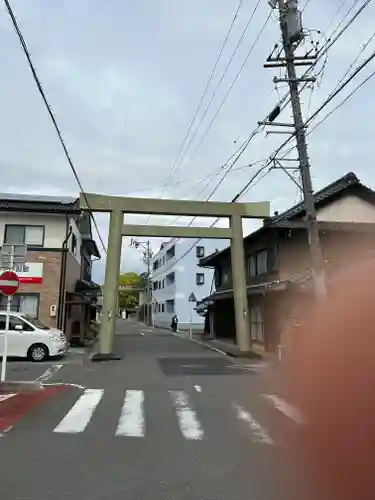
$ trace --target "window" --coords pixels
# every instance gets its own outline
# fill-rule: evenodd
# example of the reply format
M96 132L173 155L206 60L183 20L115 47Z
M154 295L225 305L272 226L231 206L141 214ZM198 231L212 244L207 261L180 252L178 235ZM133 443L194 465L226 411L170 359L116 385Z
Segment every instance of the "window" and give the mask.
M165 305L163 302L162 307L162 312L165 312Z
M39 308L39 294L17 294L12 297L11 307L11 311L15 312L19 312L29 316L32 318L38 318ZM7 302L7 297L0 295L0 310L6 310Z
M175 308L174 299L170 299L172 300L167 300L165 305L166 307L166 312L169 313L173 313L175 312Z
M257 305L250 308L250 324L251 338L255 341L264 343L264 327L262 310L261 306Z
M256 255L251 255L248 260L248 268L249 276L254 277L252 276L256 276L257 272L256 261Z
M261 250L263 251L258 252L256 257L257 259L257 274L260 274L267 273L268 269L267 262L267 258L268 254L266 250Z
M224 267L222 271L222 283L223 285L228 283L229 279L229 271L227 267Z
M167 286L171 285L175 283L175 274L176 273L173 272L169 273L166 277L166 286Z
M205 247L203 246L196 246L196 256L199 258L203 258L205 255Z
M173 258L174 256L175 258L175 245L172 246L172 247L167 250L166 255L166 259L167 261Z
M4 242L8 244L25 244L29 246L44 246L44 233L45 229L44 226L34 226L12 225L7 225L5 229L5 233Z
M157 288L157 281L154 281L153 284L153 290L156 290Z
M21 326L23 331L32 331L34 330L33 327L32 327L26 323L21 319L17 317L11 316L10 315L9 322L9 330L17 330L17 326Z
M162 284L162 288L165 288L165 279L163 279Z
M77 239L76 235L72 233L71 236L71 251L75 256L77 252Z
M268 260L269 254L268 250L262 250L252 255L248 259L248 273L250 277L257 276L268 272L269 270Z
M19 318L10 315L9 320L9 330L16 330L16 325L21 325L23 331L33 331L34 329L29 325ZM6 326L6 316L2 314L1 316L0 314L0 330L5 330Z
M203 273L197 273L196 276L196 284L199 285L203 285L204 283L204 277L205 277Z

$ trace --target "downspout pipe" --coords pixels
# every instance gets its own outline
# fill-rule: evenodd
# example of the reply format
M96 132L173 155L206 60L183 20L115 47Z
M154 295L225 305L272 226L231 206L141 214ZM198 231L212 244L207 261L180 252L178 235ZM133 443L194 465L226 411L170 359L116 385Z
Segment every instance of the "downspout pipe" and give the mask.
M65 300L65 286L66 274L67 252L68 242L70 237L72 233L72 229L69 225L69 219L67 214L66 217L66 236L62 244L61 270L60 274L59 293L59 301L58 312L57 329L63 329L64 318Z

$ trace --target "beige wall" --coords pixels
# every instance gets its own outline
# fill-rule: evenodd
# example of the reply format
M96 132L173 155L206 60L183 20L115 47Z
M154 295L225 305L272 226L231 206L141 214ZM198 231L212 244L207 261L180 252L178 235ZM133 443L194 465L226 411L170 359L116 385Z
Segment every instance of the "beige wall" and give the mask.
M319 210L317 214L318 220L336 222L350 222L375 223L375 207L370 203L354 195L347 195L333 203Z
M353 195L348 195L319 210L317 214L318 220L322 221L337 222L359 222L364 223L375 222L375 207L371 204ZM295 231L291 240L286 240L280 247L280 279L286 279L292 276L301 274L309 271L309 256L307 242L307 234L302 231L298 235ZM356 237L349 235L331 233L327 234L322 233L321 238L322 246L325 252L326 264L335 256L334 260L338 260L339 255L343 263L348 253L354 258L355 253L360 246L366 247L370 247L368 236L359 233ZM359 245L360 238L363 238L363 245Z
M10 224L19 225L36 225L45 226L45 236L44 247L49 248L61 248L63 242L66 236L66 220L64 215L48 214L12 213L13 212L0 212L0 246L3 244L5 232L5 226Z

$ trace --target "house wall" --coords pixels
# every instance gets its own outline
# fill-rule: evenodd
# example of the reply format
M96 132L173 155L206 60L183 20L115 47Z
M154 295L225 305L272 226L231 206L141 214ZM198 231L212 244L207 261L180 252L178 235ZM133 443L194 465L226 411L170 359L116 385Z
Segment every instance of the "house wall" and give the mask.
M335 231L329 232L321 232L320 237L324 260L328 271L337 269L342 263L368 256L374 253L374 236L360 232L354 233L346 233ZM284 236L279 245L279 259L280 279L285 279L308 272L310 264L307 235L306 231L298 229L283 232ZM375 206L353 195L348 195L317 211L317 220L335 222L349 222L368 223L375 222Z
M43 278L42 283L28 283L20 285L19 294L39 294L39 317L43 322L52 327L56 327L59 302L59 293L62 264L62 248L67 232L67 220L65 214L44 214L0 212L0 244L3 245L6 225L40 225L45 227L43 248L28 250L26 256L26 263L32 263L37 262L43 265ZM73 292L76 281L81 278L81 252L82 238L75 217L69 217L68 224L76 238L77 245L74 254L72 246L72 235L67 242L65 292ZM51 306L56 306L56 315L51 314ZM70 327L69 319L65 330L69 335Z
M41 262L43 265L43 280L42 284L21 284L19 290L19 294L39 294L39 319L46 324L52 327L56 327L57 316L51 316L51 306L55 305L57 309L59 298L59 288L62 256L62 252L56 251L47 251L40 250L36 251L27 251L27 262Z
M375 223L375 206L369 202L364 200L357 196L349 194L318 210L317 215L318 220L324 221L341 222L350 222Z
M213 270L201 268L197 266L199 259L196 253L196 246L202 246L205 250L205 255L212 253L217 249L221 249L228 245L227 240L210 240L204 239L195 244L195 248L186 253L196 240L186 239L171 239L155 256L152 262L161 261L162 265L156 270L152 272L152 282L164 282L164 287L156 290L152 289L153 299L160 304L164 304L164 312L154 309L154 316L155 326L169 328L173 314L177 314L179 321L179 328L186 329L190 327L190 315L192 320L192 328L196 330L203 330L204 318L198 315L193 309L197 304L188 301L189 295L194 293L198 301L210 294L213 278ZM168 286L166 282L166 276L173 272L175 273L175 283ZM167 251L175 244L175 256L171 259L167 261L166 257ZM166 307L167 300L174 300L174 312L167 312ZM197 285L196 280L197 273L204 275L204 283L201 285Z
M45 226L45 233L44 248L61 248L62 243L66 235L66 221L65 216L53 214L34 214L26 213L0 212L0 245L4 243L5 229L6 225L10 224L13 225L38 225Z

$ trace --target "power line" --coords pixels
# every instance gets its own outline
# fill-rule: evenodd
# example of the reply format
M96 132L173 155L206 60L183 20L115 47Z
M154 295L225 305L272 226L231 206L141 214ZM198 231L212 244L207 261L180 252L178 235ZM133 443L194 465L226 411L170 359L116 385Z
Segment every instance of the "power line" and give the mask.
M178 167L181 165L185 158L187 153L195 138L198 132L200 126L207 114L211 107L213 101L228 71L239 48L249 27L260 4L261 0L258 0L242 33L233 52L232 53L216 86L213 92L209 101L206 106L204 111L198 122L197 126L194 131L189 141L185 150L178 163Z
M254 181L260 182L272 169L265 170L273 164L275 158L289 141L293 138L295 134L291 134L284 142L270 157L265 163L251 178L248 182L234 197L231 201L232 203L238 201L240 197L247 193L253 185ZM348 22L341 30L334 39L330 38L325 46L320 49L317 59L309 69L305 73L303 76L306 76L317 63L320 58L334 45L360 14L369 4L371 0L366 0L358 10ZM375 52L370 58L360 65L349 79L345 82L333 93L326 100L317 111L314 112L305 124L305 126L315 118L319 112L321 112L338 93L342 91L359 72L375 57ZM239 158L244 152L260 126L258 126L250 135L248 140L243 143L237 151ZM196 245L203 238L199 238L173 265L173 266L187 255ZM288 98L289 92L281 99L279 105ZM295 145L284 154L284 159L295 147ZM209 227L213 227L219 219L218 219ZM367 81L373 76L371 75L366 81ZM189 225L193 222L193 218ZM361 86L365 83L364 81Z
M272 10L267 17L258 34L247 55L244 61L231 84L228 89L221 102L214 114L209 124L197 145L194 150L190 158L190 162L195 155L208 134L211 128L217 117L224 105L240 75L246 64L255 47L258 42L272 15Z
M107 249L102 238L94 216L91 210L84 190L76 169L69 153L61 132L46 96L42 87L40 80L37 75L35 67L31 59L31 56L24 38L18 24L11 6L8 0L4 0L5 5L12 22L14 28L18 36L30 69L39 92L42 98L50 118L53 124L64 153L78 185L84 197L92 219L103 249L105 253L107 253Z
M199 101L197 107L191 120L183 140L181 144L177 155L175 159L170 173L165 184L164 189L163 195L177 167L177 163L179 159L185 145L187 139L195 121L204 99L206 95L216 69L225 47L241 8L244 0L240 0L237 8L233 18L229 26L225 37L218 54L206 84Z

